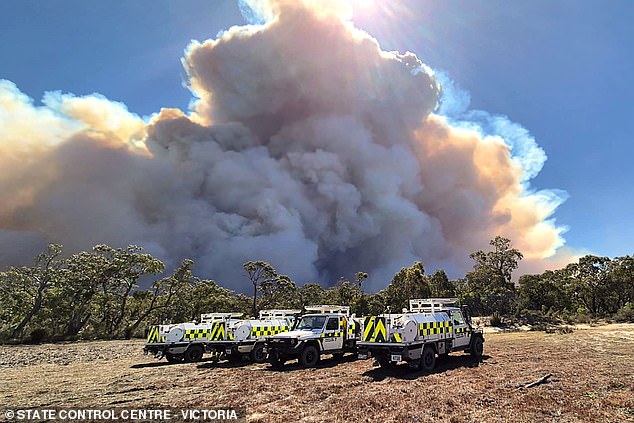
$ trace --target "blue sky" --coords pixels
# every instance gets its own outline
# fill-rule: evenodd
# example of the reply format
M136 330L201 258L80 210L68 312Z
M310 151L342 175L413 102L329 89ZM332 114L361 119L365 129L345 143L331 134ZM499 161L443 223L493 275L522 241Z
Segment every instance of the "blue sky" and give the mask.
M542 1L519 2L499 1L440 1L390 0L392 14L366 0L367 7L358 6L354 19L358 26L376 37L384 49L415 52L430 67L446 71L459 86L470 93L472 108L504 115L528 129L549 157L545 167L532 182L534 189L555 188L567 191L570 198L555 212L558 223L570 227L565 237L569 246L611 256L633 254L634 227L631 223L634 198L633 136L634 58L634 1ZM0 78L12 80L25 93L39 101L45 91L56 90L82 95L97 92L125 104L134 112L146 116L164 107L186 108L192 96L183 86L184 73L180 59L189 40L213 38L220 30L243 23L236 1L192 1L140 0L129 2L4 0L0 6Z

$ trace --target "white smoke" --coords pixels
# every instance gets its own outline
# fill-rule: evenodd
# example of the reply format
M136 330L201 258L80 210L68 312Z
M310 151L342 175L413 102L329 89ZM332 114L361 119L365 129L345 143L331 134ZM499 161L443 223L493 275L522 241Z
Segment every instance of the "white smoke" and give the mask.
M195 100L189 113L165 108L147 123L120 104L95 95L81 98L54 92L45 96L43 106L37 107L8 80L0 84L0 265L6 265L31 257L47 240L64 244L68 252L87 248L101 241L114 245L139 244L173 265L186 256L196 260L199 273L240 291L248 286L240 265L247 260L264 259L299 282L318 281L327 284L358 271L370 272L370 289L384 287L397 269L420 259L430 268L443 267L456 274L470 268L468 252L485 247L497 233L510 237L531 262L553 255L563 244L562 229L551 218L563 196L557 191L530 191L529 180L538 173L546 157L526 130L502 117L468 111L468 96L454 87L446 77L434 75L413 53L382 52L376 40L350 24L346 2L259 0L255 10L262 24L231 28L213 40L190 44L183 60Z

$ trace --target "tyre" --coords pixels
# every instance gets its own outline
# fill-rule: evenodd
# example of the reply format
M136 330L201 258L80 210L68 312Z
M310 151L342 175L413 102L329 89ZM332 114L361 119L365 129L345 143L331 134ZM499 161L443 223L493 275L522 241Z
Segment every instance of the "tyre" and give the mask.
M174 354L166 353L165 357L169 363L178 363L183 362L183 355L181 354Z
M377 360L381 368L395 368L397 364L398 363L390 361L387 356L380 356Z
M235 354L231 354L227 356L229 362L236 364L241 362L243 357L242 354L236 353Z
M202 347L198 345L192 345L186 350L184 354L184 358L186 362L197 362L201 361L203 357L204 351Z
M255 344L251 352L250 353L250 358L252 362L257 363L262 363L266 362L267 358L267 354L265 352L264 344L259 343L261 344Z
M303 350L299 358L299 362L302 367L312 367L316 366L319 360L319 352L317 348L312 345L307 345Z
M482 356L483 352L483 340L480 336L476 336L472 341L470 348L470 355L476 358L480 358Z
M268 360L272 367L279 369L283 367L285 363L285 360L281 359L278 353L276 352L271 352L268 356Z
M434 349L430 345L426 345L423 350L420 361L420 370L431 371L434 369L436 362L436 355Z

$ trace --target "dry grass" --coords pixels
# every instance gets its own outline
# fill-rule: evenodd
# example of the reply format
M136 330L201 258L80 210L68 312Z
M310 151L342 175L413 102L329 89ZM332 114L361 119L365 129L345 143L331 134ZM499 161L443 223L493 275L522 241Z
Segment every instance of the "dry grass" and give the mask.
M340 363L326 358L317 369L301 369L289 364L284 372L273 371L268 365L214 365L210 363L168 365L141 354L142 341L93 342L34 346L0 346L0 371L3 380L0 392L0 408L53 407L122 407L145 408L246 407L249 421L258 422L382 421L519 422L550 421L575 422L634 421L634 325L608 325L578 330L570 334L549 334L535 332L487 334L484 360L478 364L460 353L441 363L433 374L410 372L405 365L388 372L372 367L372 362L345 360ZM522 390L517 388L548 373L554 374L549 383Z

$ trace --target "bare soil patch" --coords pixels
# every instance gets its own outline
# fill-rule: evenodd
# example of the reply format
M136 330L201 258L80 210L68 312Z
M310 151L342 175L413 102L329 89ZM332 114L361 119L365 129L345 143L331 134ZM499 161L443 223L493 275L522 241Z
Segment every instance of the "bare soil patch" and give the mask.
M249 422L324 421L389 422L428 421L471 422L527 422L542 421L575 422L634 421L634 325L621 324L584 328L569 334L551 334L532 332L486 334L484 360L478 362L465 355L457 354L439 362L434 373L412 372L404 364L389 372L372 366L372 360L356 361L349 358L339 361L326 357L316 369L301 369L294 364L287 364L285 371L275 371L267 365L221 363L217 365L210 362L171 365L142 354L143 341L104 341L26 346L0 346L0 410L11 408L75 407L178 408L246 407ZM525 389L519 388L552 372L547 383Z

